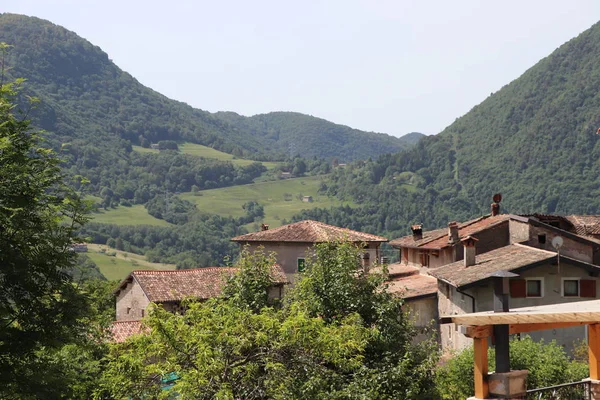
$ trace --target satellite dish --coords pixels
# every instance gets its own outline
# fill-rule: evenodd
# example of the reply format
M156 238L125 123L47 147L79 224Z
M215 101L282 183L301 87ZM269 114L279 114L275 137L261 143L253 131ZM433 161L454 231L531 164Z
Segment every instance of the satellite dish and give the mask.
M558 251L562 247L563 243L563 238L559 236L557 236L553 238L551 243L554 248Z
M496 203L500 203L502 199L502 195L499 193L495 194L494 193L493 200Z

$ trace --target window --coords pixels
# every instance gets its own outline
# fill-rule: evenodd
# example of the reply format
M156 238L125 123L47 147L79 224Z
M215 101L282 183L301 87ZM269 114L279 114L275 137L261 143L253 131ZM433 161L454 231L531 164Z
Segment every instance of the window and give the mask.
M542 234L538 235L538 243L543 244L547 243L546 242L546 236L545 234Z
M143 309L141 309L141 317L144 317L145 313L145 310Z
M534 279L527 279L526 282L527 283L526 288L526 297L543 297L543 283L542 279L536 278L532 278Z
M580 295L580 280L575 278L564 278L562 279L563 283L562 287L563 291L563 297L579 297Z
M303 272L305 268L305 259L303 258L298 258L297 261L297 268L298 272Z
M126 312L128 314L130 314L131 310L131 308L129 307L127 307Z

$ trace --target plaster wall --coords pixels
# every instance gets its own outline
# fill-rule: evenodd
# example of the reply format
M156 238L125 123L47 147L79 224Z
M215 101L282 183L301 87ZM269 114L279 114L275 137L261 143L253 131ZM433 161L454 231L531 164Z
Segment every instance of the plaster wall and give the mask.
M281 266L283 270L290 282L294 283L297 278L298 272L298 258L308 259L314 254L311 250L313 243L274 242L265 242L261 243L248 243L249 251L255 252L261 245L266 253L275 252L277 263ZM367 247L362 251L369 254L369 259L372 264L379 260L379 243L369 243Z

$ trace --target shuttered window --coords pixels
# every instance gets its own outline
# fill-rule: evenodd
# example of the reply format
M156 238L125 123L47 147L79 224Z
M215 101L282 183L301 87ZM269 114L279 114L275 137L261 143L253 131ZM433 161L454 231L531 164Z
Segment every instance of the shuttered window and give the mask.
M514 280L510 280L510 293L511 297L516 298L522 298L526 297L527 284L525 280L523 279L512 279Z
M580 293L581 297L596 298L596 280L586 280L582 279L581 281L580 279Z

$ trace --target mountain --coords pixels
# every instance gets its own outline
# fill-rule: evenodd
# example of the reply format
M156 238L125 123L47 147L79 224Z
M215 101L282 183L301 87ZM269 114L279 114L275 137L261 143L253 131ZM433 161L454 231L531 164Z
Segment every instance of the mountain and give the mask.
M216 116L226 121L239 131L251 135L262 142L269 148L275 149L280 152L307 157L329 158L334 156L342 160L364 159L389 152L396 152L409 147L416 143L420 137L409 134L409 136L398 138L379 133L368 133L342 125L335 124L326 120L294 112L274 112L248 117L244 117L232 112L220 112ZM370 139L365 143L365 137Z
M487 213L494 193L503 193L502 211L517 213L600 214L600 86L600 22L563 45L531 68L518 78L487 98L436 136L425 137L412 149L406 152L384 156L371 163L361 163L336 172L328 191L342 197L352 198L363 206L353 210L320 210L302 216L320 219L330 223L342 223L353 229L367 229L371 232L387 233L391 236L406 235L410 224L423 222L426 229L442 226L455 219L461 220Z
M187 141L213 147L228 153L255 159L280 159L289 153L289 145L296 142L299 155L306 157L339 158L347 161L377 156L384 153L399 151L407 147L406 141L387 135L360 131L298 113L274 113L247 118L231 113L210 113L170 99L140 84L134 77L118 68L101 49L62 27L37 18L5 13L0 15L0 40L14 46L9 60L11 77L25 77L28 81L25 89L42 100L42 105L35 114L35 122L47 131L65 138L85 139L104 147L117 148L127 146L115 139L123 139L132 144L140 144L143 139L153 142L164 140Z

